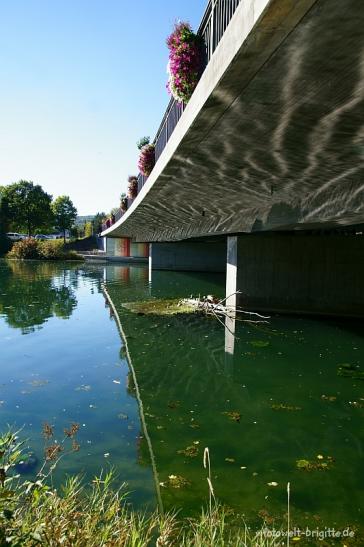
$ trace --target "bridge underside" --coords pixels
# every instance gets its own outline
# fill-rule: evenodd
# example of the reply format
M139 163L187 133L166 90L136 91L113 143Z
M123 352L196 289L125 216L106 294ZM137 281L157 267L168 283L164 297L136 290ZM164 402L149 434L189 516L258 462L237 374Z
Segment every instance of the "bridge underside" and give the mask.
M168 243L152 243L151 248L151 269L217 272L226 272L226 296L229 304L235 305L237 301L246 309L292 313L360 317L364 317L364 292L361 287L364 276L364 237L360 234L339 233L335 234L309 234L305 232L285 232L283 233L245 234L236 236L218 237ZM231 296L235 291L241 291L239 297Z
M112 237L129 236L138 241L171 241L206 235L275 230L310 229L364 223L364 12L361 0L325 0L293 2L288 0L272 0L263 15L203 107L158 178L128 217L107 236Z

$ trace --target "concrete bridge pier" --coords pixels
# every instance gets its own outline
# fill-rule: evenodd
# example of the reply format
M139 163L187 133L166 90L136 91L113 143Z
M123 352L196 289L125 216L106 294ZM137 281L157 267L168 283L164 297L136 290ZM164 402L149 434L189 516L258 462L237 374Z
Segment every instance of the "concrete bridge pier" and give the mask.
M226 289L227 305L235 306L239 304L249 310L284 313L312 314L355 317L364 317L364 236L354 230L351 234L345 233L272 232L233 235L163 243L153 243L149 261L150 272L154 269L181 271L226 272Z
M248 309L260 311L276 311L280 313L291 313L357 317L364 317L364 236L354 231L350 234L340 233L330 234L299 232L282 232L238 235L237 239L228 237L230 244L235 250L228 252L227 283L230 292L235 285L241 292L238 298L239 303Z

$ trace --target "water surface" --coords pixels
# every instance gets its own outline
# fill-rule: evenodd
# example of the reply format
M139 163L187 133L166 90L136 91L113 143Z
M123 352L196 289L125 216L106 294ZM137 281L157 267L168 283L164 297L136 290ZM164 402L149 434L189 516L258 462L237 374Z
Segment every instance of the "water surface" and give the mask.
M60 476L67 472L83 472L90 478L102 467L113 465L117 470L121 481L126 481L136 506L163 504L164 508L180 507L186 515L197 511L207 498L206 472L201 464L204 447L209 447L214 488L219 499L235 511L243 512L252 522L285 518L287 481L291 483L293 521L300 526L361 527L364 500L363 451L364 381L339 375L341 364L362 365L364 350L363 324L302 318L272 317L268 324L237 323L235 339L215 320L193 315L166 317L133 314L123 307L123 303L158 297L181 297L192 294L223 294L225 280L219 275L170 272L154 272L151 284L145 267L107 266L74 266L46 263L4 262L0 264L0 379L1 429L10 424L22 428L40 463L43 447L41 428L44 421L50 421L59 433L71 422L80 422L80 451L63 459L58 470ZM327 470L304 470L296 468L299 460L328 464ZM174 488L169 476L183 477L186 483L182 488Z

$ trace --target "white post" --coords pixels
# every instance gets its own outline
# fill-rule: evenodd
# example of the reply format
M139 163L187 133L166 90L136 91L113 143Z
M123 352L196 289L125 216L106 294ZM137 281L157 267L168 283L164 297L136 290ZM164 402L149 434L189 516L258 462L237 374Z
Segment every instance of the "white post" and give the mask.
M227 253L226 276L226 307L236 307L237 295L236 297L237 285L237 236L227 236Z
M237 290L237 236L227 236L227 251L226 274L226 300L225 305L234 309L236 308L237 298L236 292ZM235 331L235 314L229 314L225 322L225 352L232 355L234 352L234 345L235 339L234 335Z
M149 284L153 283L152 282L152 243L149 243L149 258L148 262L149 268Z

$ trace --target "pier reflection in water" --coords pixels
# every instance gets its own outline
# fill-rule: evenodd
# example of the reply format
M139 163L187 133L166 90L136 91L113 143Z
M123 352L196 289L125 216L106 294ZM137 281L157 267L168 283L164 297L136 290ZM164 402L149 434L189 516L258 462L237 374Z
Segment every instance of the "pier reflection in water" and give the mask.
M202 465L203 448L208 445L211 455L215 493L222 502L254 519L278 517L285 513L287 481L291 481L293 518L300 524L359 525L363 508L364 484L362 472L364 435L362 425L364 409L363 383L358 370L340 365L361 366L364 352L362 324L297 318L272 317L268 325L254 325L238 322L226 329L215 320L194 314L169 316L138 315L127 310L122 304L154 298L169 298L208 294L224 295L224 276L205 274L154 272L150 284L147 267L29 264L0 262L0 371L1 429L9 423L24 427L24 435L29 437L40 461L42 452L41 427L43 420L51 421L60 431L72 421L80 422L81 451L62 462L59 471L84 471L89 478L102 467L115 465L121 480L128 481L135 504L156 503L159 494L164 508L181 507L185 513L197 511L207 499L206 475ZM303 462L327 463L327 470L302 469ZM180 488L176 488L171 476L181 477Z
M249 324L228 320L228 329L212 319L196 315L154 316L132 314L123 307L124 298L117 286L110 282L107 291L118 313L128 344L138 384L161 487L161 495L165 507L181 506L186 510L197 509L206 498L207 489L202 460L203 447L208 446L212 456L215 492L223 502L252 516L282 517L286 509L286 487L289 480L293 492L292 501L296 519L301 523L341 524L360 523L364 497L364 486L361 472L364 436L361 426L364 404L361 381L340 375L340 363L359 365L363 357L363 324L303 318L272 317L269 324ZM185 273L153 272L151 296L168 298L210 293L222 296L224 285L222 278ZM173 488L169 476L180 476L187 481L184 488ZM147 460L146 446L142 441L141 450Z

